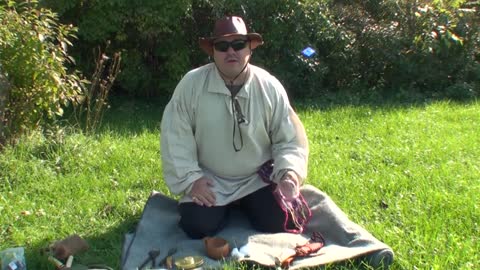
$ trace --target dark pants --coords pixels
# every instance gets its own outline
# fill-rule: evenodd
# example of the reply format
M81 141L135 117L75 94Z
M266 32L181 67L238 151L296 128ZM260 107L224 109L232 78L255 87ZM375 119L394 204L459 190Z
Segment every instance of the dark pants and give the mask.
M222 229L226 225L229 212L232 207L239 207L245 213L254 229L263 232L268 232L272 233L279 232L284 232L284 225L286 214L280 207L276 201L273 195L271 186L267 186L240 199L234 203L223 206L217 206L209 207L197 205L196 203L183 203L179 204L179 210L181 218L179 224L188 236L194 239L199 239L208 236L212 236Z

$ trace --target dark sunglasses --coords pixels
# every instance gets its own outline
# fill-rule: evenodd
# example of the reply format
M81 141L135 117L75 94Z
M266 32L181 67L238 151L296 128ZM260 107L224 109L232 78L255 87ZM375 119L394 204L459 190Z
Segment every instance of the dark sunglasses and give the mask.
M235 51L238 51L244 49L247 45L248 41L246 40L234 40L230 42L226 41L222 41L214 43L214 46L215 50L222 52L224 52L228 51L229 47L233 47L231 48Z

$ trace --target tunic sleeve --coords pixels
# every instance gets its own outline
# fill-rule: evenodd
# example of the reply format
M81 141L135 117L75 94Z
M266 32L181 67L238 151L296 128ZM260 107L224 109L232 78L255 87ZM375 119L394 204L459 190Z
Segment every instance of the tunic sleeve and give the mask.
M272 115L272 123L270 129L270 134L272 142L272 154L274 162L274 169L272 175L272 181L276 182L280 181L281 177L289 170L294 171L298 176L301 184L307 177L308 153L308 141L304 127L299 118L290 105L287 94L279 81L275 79L272 85L275 89L273 92L277 94L274 100Z
M195 129L194 120L194 113L195 111L192 98L193 88L192 80L186 75L180 82L175 90L172 98L165 108L162 118L161 125L161 134L160 138L161 144L161 149L162 168L165 181L171 192L175 194L182 194L187 193L191 190L192 183L203 176L202 171L198 164L197 152L197 148L194 136Z

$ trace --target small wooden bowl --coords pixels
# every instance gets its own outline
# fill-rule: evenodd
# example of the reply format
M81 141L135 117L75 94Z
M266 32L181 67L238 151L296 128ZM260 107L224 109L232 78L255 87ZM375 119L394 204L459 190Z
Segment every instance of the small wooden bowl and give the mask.
M228 257L230 253L230 248L228 243L225 239L218 237L206 237L202 240L204 240L205 247L207 255L211 258L217 260Z

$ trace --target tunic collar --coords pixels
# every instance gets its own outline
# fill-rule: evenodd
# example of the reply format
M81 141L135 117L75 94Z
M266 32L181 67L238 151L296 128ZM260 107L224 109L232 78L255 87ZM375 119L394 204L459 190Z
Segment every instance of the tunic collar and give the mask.
M222 94L229 96L231 96L231 94L229 90L226 86L215 64L213 63L212 62L214 72L211 72L208 79L210 80L208 92ZM252 79L253 75L251 71L251 68L250 64L247 65L249 65L248 69L250 69L248 73L248 77L245 82L243 87L240 90L236 96L236 97L249 98L251 85L250 83Z

